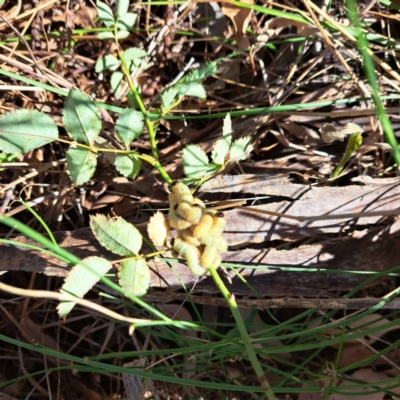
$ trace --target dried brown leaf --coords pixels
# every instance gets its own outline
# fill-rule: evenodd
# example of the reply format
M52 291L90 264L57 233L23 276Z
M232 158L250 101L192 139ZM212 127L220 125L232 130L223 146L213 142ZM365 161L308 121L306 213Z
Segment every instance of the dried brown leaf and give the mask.
M147 231L150 239L155 246L159 247L164 246L168 235L169 229L169 224L167 219L164 214L159 211L151 217L149 223L147 227Z
M221 9L222 13L229 17L234 25L237 44L239 49L245 49L249 47L249 42L246 34L246 30L251 18L252 13L252 9L239 7L235 5L228 3L223 3ZM250 4L254 4L254 0L242 0L243 3Z
M344 141L345 137L351 134L356 133L362 133L363 129L358 125L354 123L347 123L342 129L338 129L332 124L328 123L323 126L319 131L324 142L327 143L331 143L335 141Z

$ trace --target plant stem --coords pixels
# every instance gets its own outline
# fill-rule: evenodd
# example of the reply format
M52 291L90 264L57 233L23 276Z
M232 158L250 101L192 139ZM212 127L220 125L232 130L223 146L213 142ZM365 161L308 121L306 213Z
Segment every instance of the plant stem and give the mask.
M214 267L210 267L209 270L214 281L220 291L225 299L230 309L235 320L246 350L248 357L259 380L260 384L269 400L275 400L275 396L267 379L263 371L253 347L246 328L237 305L234 294L230 293Z
M168 174L162 166L158 161L159 159L156 141L156 133L154 127L155 123L150 120L149 116L141 98L139 94L131 77L129 69L127 64L124 58L123 51L119 50L118 52L121 63L121 67L124 74L127 80L130 89L144 117L145 123L148 131L152 152L153 158L157 161L153 166L159 172L162 177L168 184L172 184L172 180Z

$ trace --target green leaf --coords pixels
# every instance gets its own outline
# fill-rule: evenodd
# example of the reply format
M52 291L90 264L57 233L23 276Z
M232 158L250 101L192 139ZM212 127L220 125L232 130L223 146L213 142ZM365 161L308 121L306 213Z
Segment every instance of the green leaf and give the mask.
M129 4L129 0L117 0L117 5L116 14L118 17L122 17L123 16L128 12Z
M207 156L205 152L199 147L195 145L188 145L183 151L182 160L184 167L184 171L186 176L190 178L200 178L208 174L211 170L216 168L213 166L209 165L209 161Z
M173 86L165 91L161 96L162 104L162 109L165 110L169 109L174 103L177 95L178 93L178 88L175 86Z
M142 134L144 126L143 118L143 114L140 112L130 108L126 108L123 112L119 117L116 123L115 128L115 132L119 141L128 149L131 142L136 139Z
M357 125L359 129L354 129L355 134L354 132L349 135L348 142L346 148L346 150L340 162L332 174L330 178L330 179L335 178L338 176L343 169L346 163L355 151L361 146L362 142L362 134L363 130ZM357 124L352 124L355 125Z
M113 90L116 96L121 88L121 84L124 77L123 73L119 71L115 71L111 76L110 80L110 84Z
M198 82L205 79L206 78L215 74L217 70L217 65L215 62L211 62L203 65L196 69L190 72L187 76L181 80L187 83L188 82Z
M99 18L102 20L107 27L113 27L115 24L113 13L110 7L106 4L102 2L98 1L97 0L96 6L97 4L97 9Z
M140 171L141 167L141 161L133 154L117 154L115 160L115 166L118 171L124 176L133 179L137 176Z
M80 298L81 298L112 268L112 264L104 258L93 256L84 259L70 270L60 291L66 293L72 294ZM66 301L60 303L57 307L60 318L65 318L76 304L75 302L70 301Z
M147 56L147 52L144 50L138 48L132 47L124 51L124 57L127 62L132 61L136 59L139 59L143 58Z
M58 129L56 124L48 115L36 110L29 110L21 109L16 111L10 112L0 116L0 150L6 153L13 154L19 154L28 152L52 142L58 139Z
M94 216L90 216L90 226L94 235L101 245L115 254L125 257L137 255L142 245L142 237L139 231L131 224L120 217L115 219L107 217L99 214Z
M87 182L93 175L95 171L97 162L97 154L92 152L87 149L71 146L67 152L66 156L67 160L67 171L72 181L77 185L81 185Z
M99 40L114 39L114 34L111 32L100 32L97 37L98 37Z
M186 95L189 96L201 98L203 99L206 98L206 93L203 86L200 82L206 78L216 73L216 63L212 62L204 65L193 71L179 81L176 86L178 87L179 97L181 98Z
M116 66L119 66L120 63L118 59L112 55L106 55L106 56L97 61L95 67L95 71L98 73Z
M250 137L246 137L236 140L232 145L230 151L230 161L238 161L246 159L248 155L249 155L253 148L252 143L252 138Z
M126 293L131 295L138 296L143 296L147 291L150 285L150 270L146 263L144 259L140 259L136 260L132 259L130 260L126 260L121 263L118 276L119 276L119 283Z
M202 84L201 83L191 82L187 82L189 83L184 83L178 86L179 94L180 97L186 96L190 96L199 98L204 99L206 98L206 93L204 88Z
M211 156L214 163L221 165L225 164L225 159L228 154L232 139L232 126L231 121L230 114L227 114L224 120L223 125L223 135L221 139L217 141Z
M122 114L119 117L115 126L115 132L118 140L128 149L131 142L136 139L142 134L144 125L143 120L143 115L142 113L131 108L126 108Z
M119 29L126 31L128 31L132 28L135 23L137 18L137 14L133 13L126 13L125 15L121 16L118 20L117 24Z
M130 32L125 30L119 30L116 35L117 40L118 39L122 39L120 40L127 38L129 36Z
M94 141L101 131L102 123L100 112L92 98L88 95L76 89L72 88L69 93L65 102L63 113L63 122L69 136L78 142L90 145L93 145Z

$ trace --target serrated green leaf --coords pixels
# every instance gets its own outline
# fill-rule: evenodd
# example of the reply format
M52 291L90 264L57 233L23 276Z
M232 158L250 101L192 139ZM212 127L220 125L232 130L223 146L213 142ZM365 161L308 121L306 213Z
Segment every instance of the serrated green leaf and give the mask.
M97 154L90 151L90 150L71 146L67 152L66 156L67 160L67 172L73 182L77 185L81 185L89 181L93 175L95 171L97 163Z
M246 137L238 139L234 142L233 143L230 150L230 161L238 161L246 159L247 157L253 149L252 143L252 138L250 137Z
M222 138L217 141L212 152L211 156L214 163L221 165L225 164L225 159L229 151L231 145L232 137L232 127L231 120L229 112L224 119L223 124Z
M115 71L111 76L110 80L110 84L113 90L116 96L121 88L121 84L124 77L123 73L119 71Z
M120 63L118 59L112 55L106 55L106 56L97 61L95 66L95 70L98 74L99 73L105 70L119 65Z
M0 116L0 150L6 153L13 154L19 154L28 152L52 142L58 139L58 129L56 124L48 115L36 110L30 110L20 109Z
M162 104L162 109L165 110L169 108L174 104L176 97L178 93L178 88L175 86L173 86L165 91L161 96Z
M117 7L116 11L117 11L116 15L119 17L121 17L125 15L128 11L129 5L129 0L117 0L116 3L117 3Z
M116 35L116 38L121 40L127 38L129 35L130 34L129 31L123 30L119 30Z
M179 94L180 97L187 96L195 97L203 99L207 98L206 97L206 93L204 88L201 83L191 82L187 82L189 83L184 83L178 86Z
M210 76L215 74L217 70L217 66L215 62L211 62L203 65L199 67L199 68L192 71L185 77L183 79L184 82L198 82Z
M115 127L115 132L118 139L128 150L131 142L139 137L143 131L144 125L143 119L143 115L141 112L134 110L130 108L126 108L120 116L117 121Z
M122 262L119 269L119 283L126 293L131 295L138 296L143 296L147 291L149 287L151 275L150 274L150 270L144 259L137 259L139 260L130 259Z
M100 32L97 36L99 40L114 39L114 34L111 32Z
M144 50L138 48L132 47L124 51L124 57L127 62L132 61L136 60L134 59L139 59L143 58L147 56L147 52Z
M137 158L134 154L117 154L115 160L115 166L118 171L125 177L133 179L137 176L140 171L141 167L141 160Z
M101 114L93 99L88 95L72 87L68 94L63 111L63 115L62 119L66 130L69 136L75 140L81 143L92 145L99 134L102 126Z
M99 18L102 20L107 27L111 27L115 25L115 22L112 10L111 9L108 5L100 1L97 1L96 6L97 4L97 9Z
M98 214L94 216L90 216L90 226L94 235L101 245L115 254L125 257L137 255L142 245L142 237L139 231L131 224L126 221L122 218L107 218L106 216Z
M183 149L182 161L184 168L185 175L189 178L200 178L208 174L211 170L215 170L215 167L209 164L208 158L205 152L199 147L195 145L189 145Z
M112 268L112 264L104 258L94 256L83 259L81 263L74 266L68 274L60 291L65 293L72 294L80 298L81 298ZM57 307L60 318L65 318L76 304L76 302L66 301L60 303Z
M118 20L117 24L119 29L126 31L128 31L132 28L135 23L137 18L137 14L133 13L126 13L125 15L121 16Z

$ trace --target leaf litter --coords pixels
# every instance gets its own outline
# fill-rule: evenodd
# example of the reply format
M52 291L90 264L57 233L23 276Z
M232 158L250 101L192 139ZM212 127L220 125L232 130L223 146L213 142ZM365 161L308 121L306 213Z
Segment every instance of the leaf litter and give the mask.
M284 16L274 17L246 10L224 37L215 37L212 30L205 31L196 20L207 19L192 4L174 17L177 5L164 6L131 6L130 12L140 14L135 26L142 28L127 35L123 46L132 48L157 38L155 32L167 26L164 36L155 41L155 50L146 60L148 68L140 70L137 77L146 104L150 104L181 70L191 56L201 65L210 58L209 45L218 57L224 57L242 46L240 40L258 44L254 51L258 75L253 77L254 67L244 52L231 66L207 79L204 93L194 77L187 83L198 97L185 98L174 115L194 115L268 107L299 105L287 111L264 111L259 115L232 117L232 142L251 137L254 150L248 160L240 161L240 148L236 153L238 162L226 168L223 175L203 184L198 195L208 202L238 200L253 208L304 217L357 213L359 217L309 221L259 214L238 208L224 211L228 224L224 234L231 248L222 261L240 264L242 275L264 299L293 297L306 308L306 300L338 299L364 281L370 273L386 271L399 265L397 211L398 193L395 169L390 167L390 149L382 145L382 132L370 103L347 101L358 96L357 83L347 75L346 68L324 44L317 28L308 22L293 20L283 13L294 13L293 7L300 7L299 19L305 12L298 3L292 6L272 5ZM166 207L167 193L149 175L133 166L124 176L136 179L121 178L105 156L98 157L96 166L86 170L61 142L38 149L22 142L23 150L31 151L2 166L1 181L2 210L6 215L16 210L18 195L26 201L37 201L56 187L62 194L55 199L43 199L35 208L56 235L58 244L83 258L98 256L113 260L112 256L97 244L87 225L91 209L124 217L137 225L148 222L155 209ZM101 41L89 28L99 26L92 18L97 12L92 3L72 2L68 10L65 3L46 2L39 8L28 2L15 7L15 2L5 1L5 14L19 31L39 37L39 47L31 48L45 76L43 81L65 90L72 85L98 101L125 107L129 106L122 83L112 70L99 63L105 57L118 57L113 42ZM161 121L157 142L161 161L172 178L183 178L182 156L185 145L198 145L208 158L202 165L209 167L211 158L220 166L227 153L221 140L224 130L220 120ZM61 127L64 98L56 92L27 91L21 82L9 75L1 74L2 84L10 87L2 96L1 114L22 107L32 115L43 110L59 125L59 138L67 139L69 123ZM0 268L16 286L22 286L16 275L19 271L41 272L31 283L36 290L48 286L45 276L65 277L68 265L52 255L2 245ZM173 272L166 261L156 259L148 263L153 298L178 300L183 282L189 289L197 281L183 264L175 263ZM5 36L1 58L6 71L40 81L35 64L22 44L14 45L15 32L1 21ZM117 141L127 147L134 138L134 148L149 151L147 137L126 128L114 113L102 110L102 127L96 115L94 132L81 133L90 144L99 131L109 141L116 121ZM360 126L363 132L363 144L348 160L338 180L329 184L325 183L344 155L346 143L325 144L318 133L328 123L330 137L347 133L349 124ZM80 342L92 345L96 356L127 336L119 331L113 336L96 330L95 325L103 320L92 315L91 325L81 325ZM377 22L388 17L390 28L374 30L376 51L384 50L389 30L396 27L394 9L377 6L363 14ZM386 373L360 367L348 377L359 382L376 382L396 376L396 367L377 358L371 366L379 365ZM382 298L395 288L395 277L383 276L363 287L358 299ZM399 92L397 77L383 58L376 62L382 74L380 83L383 96ZM338 368L354 364L376 353L375 343L360 343L354 354L343 351ZM209 311L218 292L210 280L206 278L196 284L193 295L201 293ZM66 155L77 162L76 180L91 181L79 189L71 185L63 163L55 163ZM343 35L341 41L348 44L347 49L336 43L351 69L363 79L362 67L352 53L354 45ZM234 279L229 289L241 300L252 299L255 294L245 284ZM396 133L398 129L398 99L389 97L385 103ZM26 210L15 215L40 232L41 226ZM337 15L337 23L348 26L339 4L333 4L332 14ZM35 34L29 18L37 12L41 36ZM62 348L75 347L76 336L65 337ZM40 321L42 315L25 299L23 304ZM0 130L1 140L8 139L10 123ZM248 368L238 362L230 373L238 379L237 371ZM329 361L335 360L335 349L325 356ZM282 320L287 317L281 309L274 317ZM57 338L57 332L48 329L47 336ZM285 350L294 361L298 360L296 353ZM392 350L386 356L398 364ZM76 388L88 386L82 377ZM119 169L127 170L125 160L121 160ZM169 386L166 391L177 393L180 389ZM389 329L384 340L394 340ZM311 34L308 39L300 44L299 38ZM219 11L228 15L226 3ZM343 381L335 380L334 387L344 385ZM355 181L362 177L371 178L368 182ZM146 229L138 227L141 234L147 236ZM52 290L58 290L60 285L53 282ZM394 182L382 182L381 178L391 178ZM344 398L331 393L329 399ZM59 37L45 32L62 32ZM27 243L26 239L15 237L18 242ZM87 151L82 158L95 156ZM382 214L368 216L368 211ZM287 311L292 316L297 313L292 309ZM76 42L71 48L68 39ZM81 28L89 30L82 35Z

